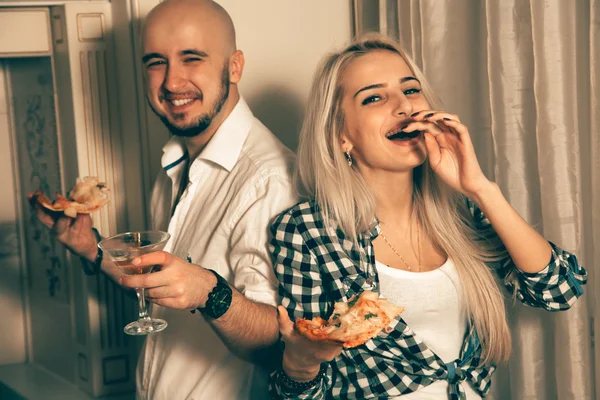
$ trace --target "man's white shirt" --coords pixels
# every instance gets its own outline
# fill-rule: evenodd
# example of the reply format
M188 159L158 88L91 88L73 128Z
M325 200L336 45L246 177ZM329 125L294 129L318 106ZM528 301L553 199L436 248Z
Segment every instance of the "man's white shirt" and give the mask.
M272 269L267 245L269 224L276 215L298 201L291 183L291 173L294 156L264 125L254 117L244 100L240 99L236 106L189 168L189 181L171 218L171 211L188 161L183 140L174 136L163 148L162 169L152 191L151 204L153 229L167 230L172 235L165 250L182 259L216 271L234 287L250 299L275 306L278 302L277 282ZM164 331L148 336L138 362L137 383L138 398L158 400L178 400L265 399L267 395L266 373L259 368L234 356L222 342L200 314L165 308L152 304L152 316L166 320L169 325Z

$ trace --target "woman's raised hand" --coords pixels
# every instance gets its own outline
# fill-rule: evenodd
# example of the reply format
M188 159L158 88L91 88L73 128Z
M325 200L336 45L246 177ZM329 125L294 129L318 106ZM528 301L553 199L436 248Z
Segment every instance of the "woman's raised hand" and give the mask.
M472 199L484 188L490 183L483 173L477 159L470 136L468 128L460 122L458 116L441 111L424 110L412 115L413 121L405 127L403 131L410 132L416 130L424 131L425 144L427 149L430 166L444 183L468 197Z

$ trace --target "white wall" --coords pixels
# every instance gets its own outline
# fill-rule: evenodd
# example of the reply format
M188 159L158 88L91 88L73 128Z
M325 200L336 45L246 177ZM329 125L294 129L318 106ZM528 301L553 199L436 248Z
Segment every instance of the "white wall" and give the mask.
M217 0L230 14L236 27L238 46L245 53L246 65L240 89L256 116L291 148L295 151L298 133L315 67L321 58L327 53L348 42L351 37L351 0L252 0Z

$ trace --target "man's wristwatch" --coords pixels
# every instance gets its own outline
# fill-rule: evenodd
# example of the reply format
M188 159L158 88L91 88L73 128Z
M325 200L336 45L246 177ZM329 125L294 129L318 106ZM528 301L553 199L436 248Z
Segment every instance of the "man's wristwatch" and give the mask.
M227 281L217 273L214 271L209 269L208 271L212 272L217 279L217 283L213 289L209 294L204 308L199 307L196 309L204 315L214 319L218 319L227 312L230 307L232 299L232 290Z
M103 251L97 245L97 254L94 261L92 263L84 257L80 257L84 273L89 276L95 275L101 270L101 266L103 258ZM98 243L103 239L97 229L93 228L92 229Z

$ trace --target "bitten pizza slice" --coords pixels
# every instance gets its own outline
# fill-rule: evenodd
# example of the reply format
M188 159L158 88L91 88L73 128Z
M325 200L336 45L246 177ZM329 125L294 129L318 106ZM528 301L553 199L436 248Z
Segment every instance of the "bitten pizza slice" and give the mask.
M377 335L388 326L393 319L403 311L402 307L396 306L380 296L377 292L365 291L357 297L353 296L347 303L343 302L335 303L332 315L327 321L318 316L312 320L298 319L295 324L296 328L299 333L312 340L331 340L341 342L346 349L361 345Z
M96 211L109 202L108 195L109 190L104 182L100 182L98 178L89 176L82 179L78 179L76 184L70 192L68 199L57 192L55 201L51 201L43 192L39 190L29 195L30 202L35 202L52 211L61 212L70 217L74 218L79 214L87 214Z

